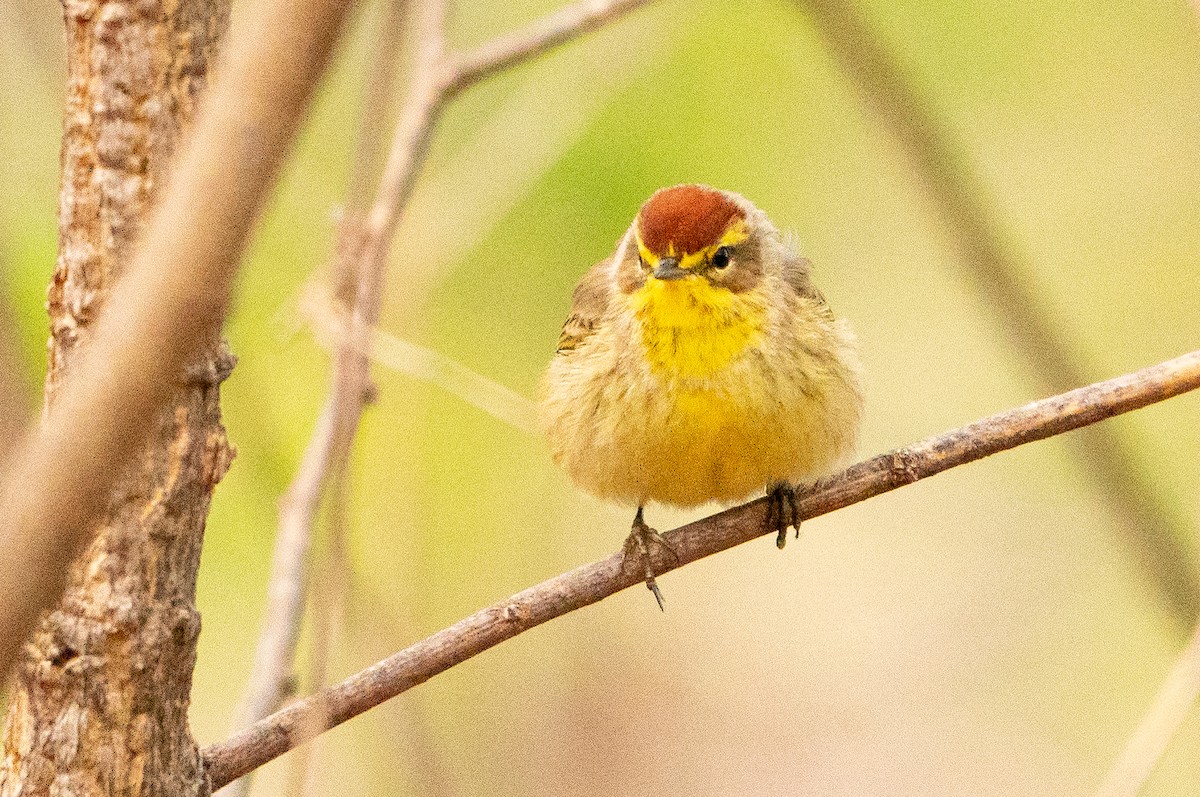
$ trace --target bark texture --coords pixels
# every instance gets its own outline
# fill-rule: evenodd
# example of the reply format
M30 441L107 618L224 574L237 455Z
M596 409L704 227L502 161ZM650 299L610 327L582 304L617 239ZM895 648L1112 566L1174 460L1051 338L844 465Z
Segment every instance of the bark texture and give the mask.
M212 491L229 466L232 454L221 422L218 385L232 366L232 358L215 339L204 358L179 375L175 401L157 419L148 444L119 480L92 543L72 567L62 603L44 616L14 671L0 763L0 795L206 795L209 790L197 748L186 721L200 619L193 601L204 527ZM181 134L194 116L218 42L228 24L228 0L64 0L68 79L63 141L59 255L48 299L51 328L46 396L48 405L69 373L74 354L88 342L90 327L131 255Z

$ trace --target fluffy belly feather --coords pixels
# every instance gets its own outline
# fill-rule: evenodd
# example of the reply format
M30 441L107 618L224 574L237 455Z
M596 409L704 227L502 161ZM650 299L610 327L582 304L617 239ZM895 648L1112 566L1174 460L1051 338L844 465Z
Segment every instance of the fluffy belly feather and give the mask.
M598 496L635 505L652 501L687 507L712 501L733 502L780 482L799 483L828 472L852 451L860 404L854 370L836 345L827 351L791 345L784 353L755 347L705 378L685 378L664 373L641 358L622 356L601 347L562 358L551 365L543 414L554 458L580 487ZM830 343L850 345L847 336L831 336Z

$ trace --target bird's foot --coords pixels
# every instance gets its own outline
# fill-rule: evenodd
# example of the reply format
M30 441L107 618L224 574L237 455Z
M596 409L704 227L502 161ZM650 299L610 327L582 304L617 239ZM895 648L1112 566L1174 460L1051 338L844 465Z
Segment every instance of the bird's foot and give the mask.
M640 560L647 588L652 592L660 609L665 611L663 596L656 582L650 554L650 547L655 546L666 551L678 563L678 556L672 545L658 532L647 525L643 519L643 510L639 507L630 532L623 545L624 563L631 564Z
M788 484L781 483L772 488L768 495L769 499L769 506L767 520L768 529L777 531L776 546L780 549L785 548L788 528L794 528L797 538L799 537L801 518L799 512L796 490Z

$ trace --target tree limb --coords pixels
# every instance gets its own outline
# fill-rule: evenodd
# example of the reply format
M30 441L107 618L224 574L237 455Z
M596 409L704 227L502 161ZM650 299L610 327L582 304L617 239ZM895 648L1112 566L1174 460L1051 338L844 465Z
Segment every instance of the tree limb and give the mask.
M988 304L1027 367L1048 392L1061 392L1089 381L1045 313L1027 278L1023 276L1024 266L1010 248L985 199L988 191L954 138L851 0L797 0L797 5L808 14L833 57L854 84L862 98L899 143L959 257L957 262ZM1184 543L1189 536L1189 521L1162 504L1127 442L1106 426L1071 438L1079 468L1095 485L1097 494L1107 501L1129 549L1147 581L1154 585L1181 631L1190 628L1200 609L1200 582Z
M0 760L0 795L93 794L108 790L207 797L207 786L187 717L200 621L193 601L210 498L232 459L220 414L219 383L233 365L215 330L188 366L188 379L177 374L171 400L153 417L147 437L106 498L107 505L85 551L71 566L64 594L53 611L44 613L14 668ZM174 151L192 125L228 23L228 0L109 0L102 9L80 3L65 6L64 23L68 55L59 208L59 252L47 298L51 334L45 388L46 406L51 407L92 337L93 325L124 275L162 185L166 185ZM79 734L62 733L67 727L87 730Z
M175 392L187 365L216 333L227 312L237 265L260 209L274 181L346 15L355 4L344 0L262 0L245 14L246 27L234 32L222 68L189 144L185 146L129 268L96 325L95 335L77 361L43 424L19 445L0 489L0 650L0 672L6 672L41 612L61 595L67 566L83 547L126 460L142 442L155 416Z
M526 630L593 603L644 580L640 567L623 567L623 554L617 553L530 588L477 613L308 698L291 705L225 741L206 748L203 753L212 783L218 787L285 753L297 744L297 733L318 709L325 713L331 728ZM1075 429L1152 404L1200 387L1200 354L1200 349L1163 363L1001 413L858 464L813 486L800 500L800 517L811 519L995 453ZM654 572L663 573L768 533L765 497L681 527L665 535L677 558L655 552Z

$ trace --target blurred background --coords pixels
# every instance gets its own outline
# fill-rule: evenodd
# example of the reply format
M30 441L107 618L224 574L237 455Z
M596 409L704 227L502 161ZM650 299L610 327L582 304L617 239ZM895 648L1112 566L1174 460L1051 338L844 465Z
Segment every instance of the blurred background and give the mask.
M1091 794L1123 747L1187 638L1188 627L1141 568L1091 465L1060 438L996 456L814 521L780 554L769 536L664 577L665 615L637 588L522 635L326 735L315 752L319 794L465 795ZM529 397L554 348L575 279L612 249L642 201L659 186L694 180L740 191L798 237L833 308L857 328L867 375L864 458L1047 394L1024 350L1012 346L999 311L981 293L905 153L840 68L810 20L791 2L663 0L611 27L469 91L448 110L394 247L383 327ZM983 204L1043 317L1087 380L1107 378L1196 348L1200 326L1200 21L1188 3L868 2L862 10L978 177ZM357 443L350 508L351 595L330 672L337 679L528 585L618 549L630 515L577 492L549 461L543 443L443 390L378 366L379 401L367 414ZM213 502L197 598L204 620L191 714L201 744L228 736L259 633L279 497L289 484L326 392L329 360L299 309L306 282L326 264L336 237L363 100L364 72L384 10L377 0L359 14L255 240L226 334L241 363L223 390L226 423L239 455ZM30 412L39 402L47 328L43 303L55 256L63 56L59 5L0 1L0 379ZM1200 542L1200 396L1190 395L1108 422L1128 448L1196 572ZM454 3L452 43L472 46L554 10L559 0ZM1200 711L1193 711L1147 785L1145 795L1193 795L1200 780ZM289 757L262 769L254 794L285 793ZM648 520L662 530L704 515L650 508Z

